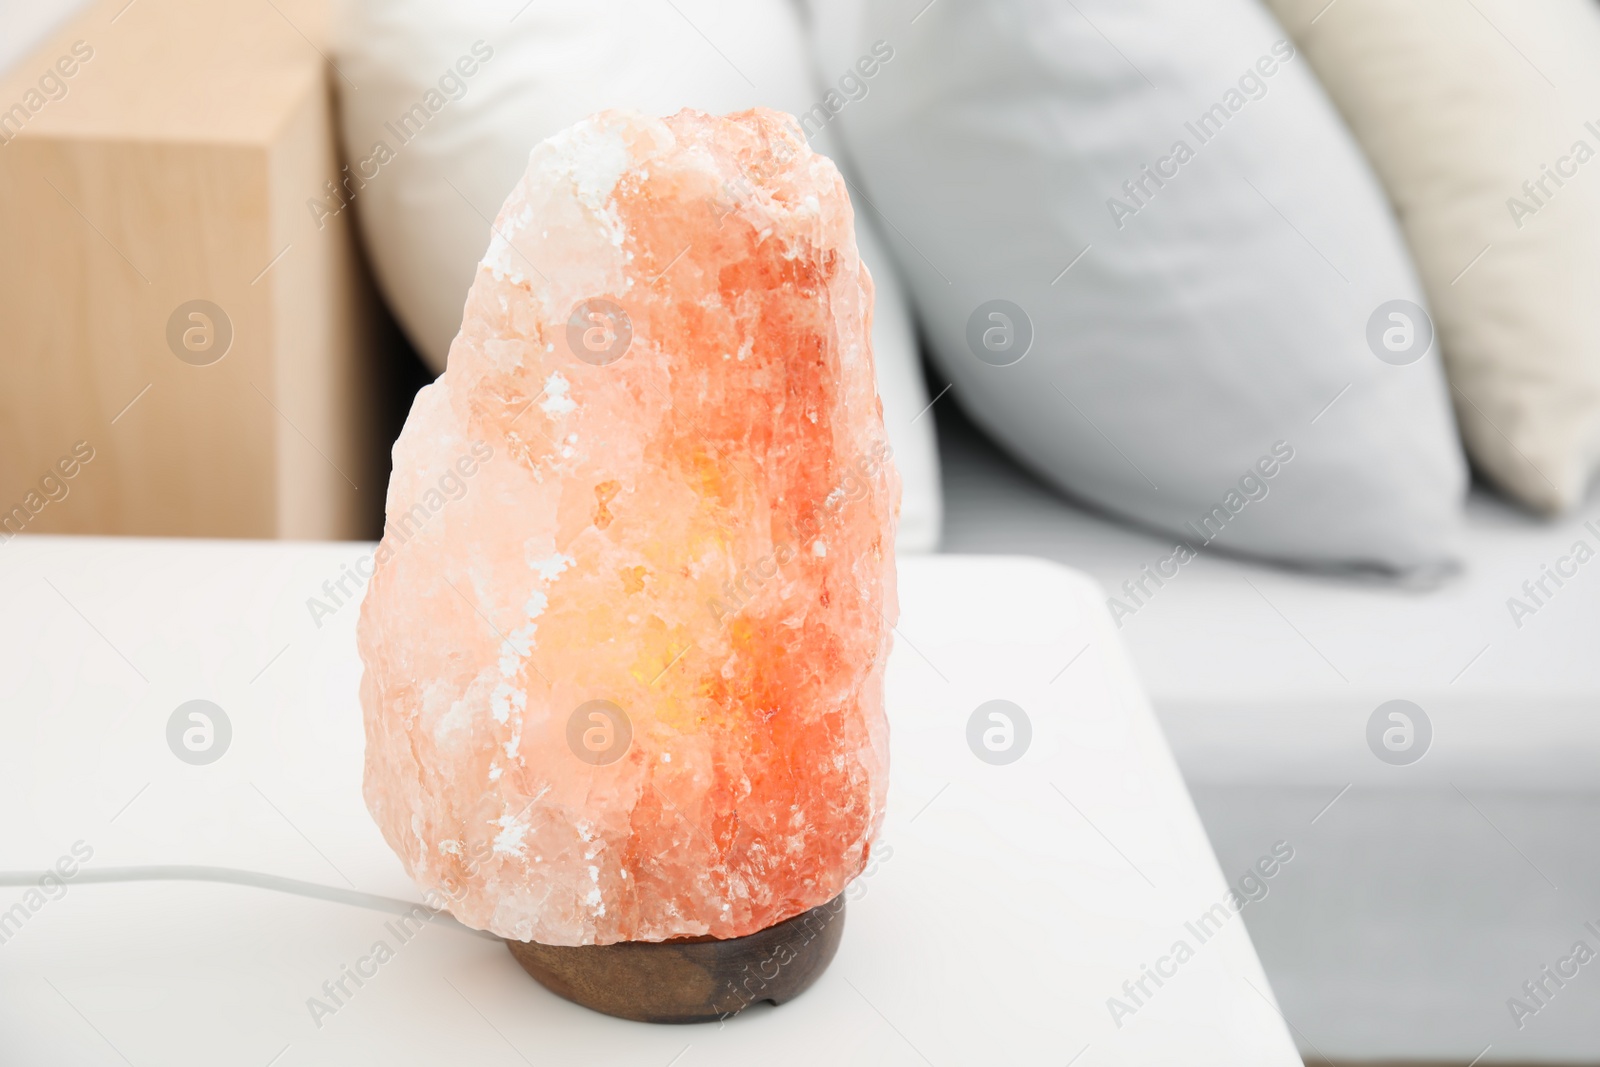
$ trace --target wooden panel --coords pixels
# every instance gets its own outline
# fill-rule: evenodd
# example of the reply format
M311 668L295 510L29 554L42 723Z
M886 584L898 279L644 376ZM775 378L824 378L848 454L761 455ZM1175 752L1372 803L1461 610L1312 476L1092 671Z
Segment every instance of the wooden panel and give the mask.
M323 538L371 535L382 495L364 400L370 395L376 304L346 217L318 231L304 205L338 169L327 64L308 33L321 34L318 8L233 0L112 0L93 6L0 81L0 355L0 522L7 531ZM233 337L224 357L203 366L205 352L180 360L167 336L175 310L196 299L221 307Z

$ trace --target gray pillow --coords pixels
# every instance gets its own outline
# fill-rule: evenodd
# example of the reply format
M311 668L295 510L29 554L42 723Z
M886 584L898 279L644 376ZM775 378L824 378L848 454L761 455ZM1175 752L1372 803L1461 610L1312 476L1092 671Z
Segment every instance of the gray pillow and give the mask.
M1378 184L1302 57L1256 0L1090 2L874 0L812 0L812 28L823 76L831 82L875 49L894 52L859 95L844 93L833 116L900 262L952 397L1021 462L1070 495L1179 538L1195 552L1215 547L1314 565L1434 568L1451 560L1467 476L1419 283Z

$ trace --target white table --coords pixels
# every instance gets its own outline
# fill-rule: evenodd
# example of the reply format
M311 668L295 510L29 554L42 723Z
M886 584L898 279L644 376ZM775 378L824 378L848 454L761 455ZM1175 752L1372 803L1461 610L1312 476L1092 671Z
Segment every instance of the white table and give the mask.
M757 1006L722 1026L658 1027L605 1018L557 998L526 977L502 946L440 923L422 929L318 1027L306 1002L381 939L397 944L380 912L243 886L176 882L87 884L75 879L34 909L22 889L1 887L0 1062L36 1064L356 1065L859 1064L1294 1065L1300 1062L1237 913L1201 944L1188 925L1229 892L1178 773L1091 582L1066 568L1021 558L934 557L901 561L902 620L888 676L894 763L881 866L855 887L840 955L812 991L784 1007ZM154 864L219 865L411 900L418 897L360 801L362 735L352 603L316 627L305 602L371 546L21 537L0 549L0 872L42 868L92 848L83 870ZM167 746L167 722L178 705L198 697L223 707L233 730L227 753L207 766L181 762ZM1031 718L1032 744L1016 763L989 765L967 747L968 716L991 699L1015 701ZM1182 939L1195 951L1119 1021L1108 1006Z

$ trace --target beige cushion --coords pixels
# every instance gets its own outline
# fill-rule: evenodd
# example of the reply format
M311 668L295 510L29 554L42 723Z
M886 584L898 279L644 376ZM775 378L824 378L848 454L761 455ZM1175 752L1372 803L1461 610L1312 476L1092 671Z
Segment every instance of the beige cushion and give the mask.
M1309 59L1376 168L1400 218L1430 299L1463 434L1474 462L1502 489L1541 512L1559 511L1581 500L1600 452L1600 5L1584 0L1267 0Z

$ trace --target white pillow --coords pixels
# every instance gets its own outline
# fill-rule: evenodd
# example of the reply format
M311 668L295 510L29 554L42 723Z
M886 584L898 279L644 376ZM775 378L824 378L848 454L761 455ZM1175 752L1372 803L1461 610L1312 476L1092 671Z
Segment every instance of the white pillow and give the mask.
M687 106L719 114L761 104L801 114L817 101L802 27L787 0L612 0L577 5L556 0L467 0L442 4L416 0L348 0L339 14L337 58L345 155L362 181L351 197L380 285L415 346L436 371L443 368L478 261L489 244L489 225L525 168L532 146L590 113L614 106L665 116ZM885 422L904 488L897 547L915 552L935 549L940 522L940 497L932 413L917 417L927 403L909 310L866 211L857 211L858 245L877 287L873 341ZM328 196L323 211L338 207Z
M1372 565L1402 571L1449 561L1467 480L1436 351L1399 366L1367 344L1368 323L1386 302L1424 298L1378 184L1303 60L1255 0L1077 0L986 0L983 4L903 0L812 0L812 27L825 70L843 71L876 45L894 51L863 100L849 102L836 117L869 197L887 213L891 242L956 400L1022 462L1072 496L1180 537L1195 551L1209 546L1319 565ZM1017 362L1026 324L994 300L1020 307L1032 326L1031 349ZM1000 345L1013 327L1011 353L979 360L986 339Z
M1467 446L1475 461L1494 482L1522 502L1547 514L1576 505L1600 465L1600 161L1600 9L1593 0L1476 0L1470 7L1453 0L1346 0L1324 11L1325 0L1269 0L1304 49L1388 188L1426 283Z

